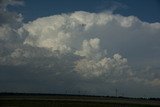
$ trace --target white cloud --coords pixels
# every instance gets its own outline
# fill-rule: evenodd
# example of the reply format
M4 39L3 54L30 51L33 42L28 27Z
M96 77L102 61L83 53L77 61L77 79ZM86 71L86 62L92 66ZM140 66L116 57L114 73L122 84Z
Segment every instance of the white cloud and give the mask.
M83 41L82 45L82 49L80 51L76 51L75 54L83 57L85 57L80 60L76 62L75 70L79 73L83 75L83 76L87 78L90 77L95 77L99 76L104 75L107 77L111 74L113 75L110 77L114 77L114 78L111 79L115 79L115 78L114 76L121 76L127 74L123 72L128 72L128 77L130 77L131 72L129 73L130 68L129 67L127 64L127 60L126 58L122 58L122 56L118 54L114 54L113 58L109 58L105 52L101 52L100 45L100 39L96 38L92 39ZM116 79L118 79L117 77L116 78Z
M42 73L47 72L45 73L51 72L49 79L53 82L58 84L63 84L62 86L69 82L69 83L76 82L69 87L76 87L76 83L78 88L84 88L86 87L79 87L83 84L87 84L86 88L95 88L96 83L101 85L100 90L106 91L106 84L115 85L128 83L131 87L133 81L141 85L142 84L147 87L149 85L153 87L160 87L159 80L159 74L150 69L144 71L140 69L139 70L135 70L136 63L138 65L140 64L136 62L141 62L142 66L147 59L152 61L148 61L149 65L155 60L158 62L160 41L159 37L160 33L160 23L149 23L141 21L137 17L133 16L129 16L127 17L119 15L106 12L97 13L93 13L78 11L73 13L67 14L55 15L47 17L39 18L31 22L25 23L27 24L22 23L22 17L16 13L14 15L8 12L7 15L10 16L14 16L14 18L2 23L0 21L0 66L7 65L16 67L24 66L22 67L27 67L26 71L38 71ZM154 59L153 60L153 55L156 55L156 59ZM18 26L14 27L15 23L18 23ZM131 62L132 66L129 66Z
M53 16L42 19L38 19L32 23L26 24L24 27L26 31L28 31L29 34L24 43L25 44L29 44L33 46L48 48L49 48L54 51L55 50L60 50L60 52L64 53L70 51L70 47L69 46L71 37L70 33L66 31L68 29L62 27L65 26L65 21L66 21L65 17L58 15L60 16Z
M158 37L157 34L160 34L159 29L160 23L151 23L143 22L136 17L132 16L125 17L123 16L105 12L99 13L92 13L79 11L73 13L67 14L55 15L47 17L40 18L26 24L21 28L19 30L21 35L26 35L26 39L24 41L24 45L29 45L33 47L45 48L53 52L58 52L63 54L72 53L81 57L81 59L76 61L75 70L79 73L86 76L99 76L106 73L110 72L112 74L113 71L114 75L120 76L120 74L125 75L125 72L129 77L134 74L131 70L129 66L126 58L122 58L120 54L114 54L117 53L122 53L127 56L131 59L134 58L134 53L138 52L142 53L139 56L146 54L145 51L151 51L152 47L158 46ZM153 43L154 39L157 42ZM108 53L106 53L106 48L107 50Z
M125 79L130 78L131 75L132 77L132 72L130 72L130 68L127 64L127 60L126 59L121 57L119 54L116 54L112 57L114 58L110 58L104 57L98 60L89 59L85 59L85 58L80 60L76 62L76 65L75 70L79 73L83 75L84 77L88 78L92 77L105 76L107 81L107 78L112 78L112 80L118 80L118 79L123 77L124 76L128 77Z
M100 49L99 42L100 44L100 39L96 38L92 39L88 40L90 41L84 40L82 44L82 45L81 49L82 48L79 52L78 49L75 53L76 55L83 56L87 58L93 59L94 58L98 59L97 58L99 59L100 58L102 53L101 54Z
M34 46L42 47L51 48L55 50L68 51L72 48L75 47L73 48L79 49L81 44L84 40L92 38L96 38L100 39L102 44L103 48L114 48L117 50L119 47L130 48L132 47L135 48L139 45L143 44L146 40L143 38L146 38L148 42L152 42L150 40L151 37L153 41L152 37L156 38L158 33L159 33L159 28L160 24L158 23L154 23L150 24L145 22L140 21L139 19L133 16L125 17L120 15L116 15L109 13L91 13L80 11L71 14L67 14L57 15L46 17L40 18L34 21L24 25L24 27L23 27L29 34L27 38L24 43L27 44ZM138 41L135 39L139 38L139 40ZM66 48L61 48L61 46ZM154 45L156 44L151 44Z

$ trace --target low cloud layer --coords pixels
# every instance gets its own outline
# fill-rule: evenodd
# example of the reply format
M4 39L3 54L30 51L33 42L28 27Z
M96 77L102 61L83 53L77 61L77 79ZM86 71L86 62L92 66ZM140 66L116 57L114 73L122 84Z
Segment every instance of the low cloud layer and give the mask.
M158 91L160 88L160 75L159 71L160 57L159 58L160 50L160 23L150 23L144 22L133 16L124 17L124 16L107 12L93 13L81 11L77 11L72 13L67 13L39 18L33 21L24 24L22 20L23 19L22 15L7 10L7 5L19 5L23 4L22 2L13 0L12 3L2 1L0 12L1 14L0 19L4 19L0 23L0 71L1 75L0 83L2 87L1 91L23 91L34 92L37 90L40 92L58 92L62 93L69 89L73 93L80 91L84 94L97 94L114 95L114 89L118 88L121 92L121 95L127 90L126 96L144 96L142 95L158 97L159 95ZM146 87L147 91L143 91Z

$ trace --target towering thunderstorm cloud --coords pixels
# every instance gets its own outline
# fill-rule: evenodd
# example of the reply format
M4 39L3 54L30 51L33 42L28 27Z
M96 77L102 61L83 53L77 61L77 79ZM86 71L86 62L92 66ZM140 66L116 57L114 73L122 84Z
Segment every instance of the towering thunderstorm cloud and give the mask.
M0 81L6 81L4 82L15 80L17 83L13 87L12 83L7 83L14 89L19 90L19 86L24 88L24 90L31 91L42 89L40 92L49 91L51 87L56 89L61 92L65 89L76 90L91 90L95 94L101 94L103 93L113 95L113 88L134 87L133 89L128 88L130 91L138 94L142 92L143 88L153 88L156 93L160 88L160 74L155 67L160 63L160 58L157 53L160 53L160 23L150 23L144 22L133 16L126 17L118 14L114 14L107 12L93 13L81 11L77 11L72 13L66 13L40 18L23 24L23 19L22 15L15 12L10 12L6 9L8 5L22 5L23 2L15 0L11 0L11 2L2 0L0 6L0 69L3 75L2 76L8 73L15 72L15 75L20 74L23 78L15 79L15 77L8 77L4 78L0 76ZM155 58L150 56L154 53L156 53L156 64L154 63ZM36 82L31 84L27 81L31 80ZM7 90L9 86L1 85ZM142 68L137 68L138 65L142 65ZM24 83L23 85L20 81L24 79ZM29 87L26 89L25 83ZM137 87L143 87L140 89ZM47 88L42 87L43 85ZM35 80L31 79L35 78Z

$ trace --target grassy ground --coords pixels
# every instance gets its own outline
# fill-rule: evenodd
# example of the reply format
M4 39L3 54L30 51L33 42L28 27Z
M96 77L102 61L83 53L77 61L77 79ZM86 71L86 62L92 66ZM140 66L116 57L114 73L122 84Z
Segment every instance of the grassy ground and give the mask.
M159 107L157 104L157 106L142 104L134 104L118 103L110 103L106 102L108 103L102 102L104 103L100 102L89 102L73 101L55 101L39 100L41 101L37 100L1 100L0 103L0 107Z
M28 96L24 95L15 95L3 96L4 95L0 96L0 107L160 107L160 101L144 100L140 99L136 99L118 98L101 97L85 96L62 96L56 95L58 96L37 95L39 96L31 95Z

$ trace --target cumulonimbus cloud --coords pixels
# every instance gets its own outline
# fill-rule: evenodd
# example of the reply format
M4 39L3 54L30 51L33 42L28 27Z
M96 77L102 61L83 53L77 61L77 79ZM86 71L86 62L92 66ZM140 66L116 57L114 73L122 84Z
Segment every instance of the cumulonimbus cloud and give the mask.
M126 17L121 15L109 13L107 12L93 13L81 11L77 11L72 13L49 16L50 17L43 17L27 23L23 23L22 20L23 19L20 15L16 14L10 14L14 16L17 16L16 20L19 26L13 27L14 23L10 24L11 22L1 23L0 30L0 42L1 46L0 55L0 65L2 66L6 65L15 66L30 66L33 70L45 72L46 71L51 73L53 77L58 78L58 80L53 79L55 84L56 82L60 83L62 82L58 81L65 77L70 81L78 76L79 84L82 84L87 81L91 81L90 82L93 87L93 81L97 82L97 78L98 79L100 84L113 83L117 84L123 82L123 83L136 82L142 84L158 87L160 86L159 73L155 72L145 71L148 73L143 73L142 74L143 70L135 71L134 66L130 66L130 60L127 59L134 59L135 57L145 59L149 56L142 56L147 55L153 52L160 53L160 49L159 45L160 41L159 37L160 33L160 23L150 23L144 22L140 20L134 16L130 16ZM151 61L152 59L150 56L149 58ZM150 73L152 76L149 77ZM100 83L102 81L104 83Z

